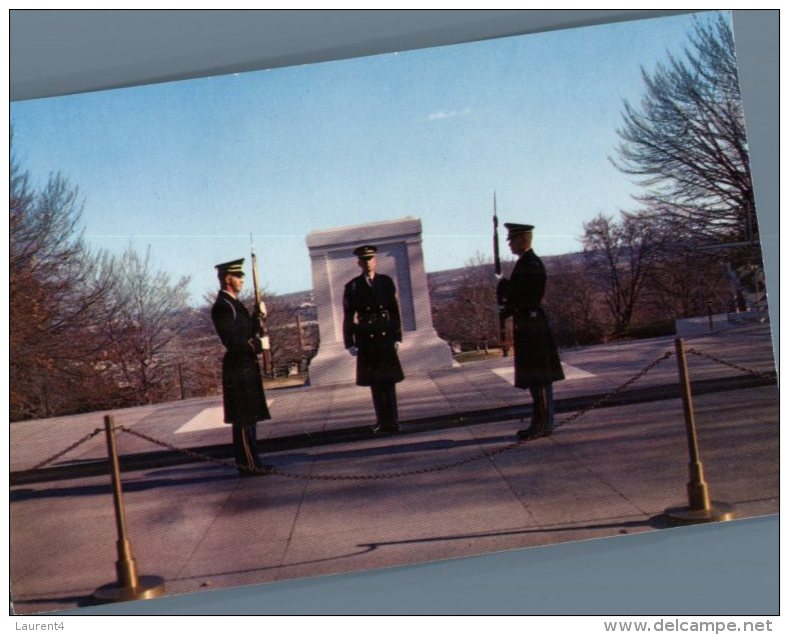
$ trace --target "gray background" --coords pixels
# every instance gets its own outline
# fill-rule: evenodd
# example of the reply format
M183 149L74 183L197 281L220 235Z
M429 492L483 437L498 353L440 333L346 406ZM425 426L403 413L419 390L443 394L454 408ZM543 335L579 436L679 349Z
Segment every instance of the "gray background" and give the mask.
M462 614L725 614L733 598L752 615L778 614L778 516L692 527L377 571L302 580L80 610L73 613L142 614L198 613L203 614ZM14 100L333 59L682 12L637 10L329 11L10 11L10 96ZM774 348L778 352L778 41L778 10L735 10L735 34L770 301Z

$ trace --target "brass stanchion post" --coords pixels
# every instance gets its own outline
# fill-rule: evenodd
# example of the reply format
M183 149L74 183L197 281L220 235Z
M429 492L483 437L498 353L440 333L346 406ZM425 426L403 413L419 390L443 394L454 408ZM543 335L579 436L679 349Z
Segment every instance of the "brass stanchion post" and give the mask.
M731 520L735 516L731 505L717 501L711 504L708 488L704 478L703 467L699 454L698 444L684 342L683 338L675 338L675 345L682 397L689 453L689 481L687 485L688 501L688 507L677 507L665 509L664 514L670 525L682 525Z
M116 563L117 582L105 585L96 590L92 596L95 601L102 603L130 600L147 599L163 595L165 591L164 580L158 576L141 576L137 574L136 562L132 555L130 542L127 537L125 513L122 497L119 462L115 444L114 427L114 421L112 415L106 415L104 419L113 488L113 496L118 539L116 543L117 547L118 559Z

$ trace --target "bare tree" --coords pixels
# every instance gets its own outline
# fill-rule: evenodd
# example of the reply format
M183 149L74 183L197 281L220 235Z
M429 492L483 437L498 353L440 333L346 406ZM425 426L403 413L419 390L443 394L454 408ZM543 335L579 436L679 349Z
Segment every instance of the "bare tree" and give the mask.
M453 299L434 313L434 325L440 337L450 342L475 346L487 350L490 345L497 345L499 338L499 328L495 281L492 261L477 254L466 262L462 276L455 290Z
M672 320L705 314L709 307L717 310L728 310L728 300L731 296L725 278L723 260L714 252L696 250L693 244L668 242L655 259L652 272L645 284L643 296L646 304L652 307L652 313L660 318Z
M642 69L646 91L638 107L624 101L624 126L617 131L623 142L618 146L619 161L613 161L621 171L638 177L647 190L640 198L669 223L672 236L681 240L690 238L703 242L758 241L758 230L732 31L728 22L719 15L711 24L697 18L682 60L669 54L667 65L659 64L652 74Z
M93 397L85 391L102 347L93 334L101 322L103 304L112 292L112 259L105 254L91 252L83 241L80 229L82 204L77 190L62 175L52 175L40 190L33 189L28 175L12 160L10 175L10 206L9 229L10 407L12 420L78 411L88 406Z
M183 318L187 312L187 276L172 284L166 272L151 270L149 248L143 258L130 247L118 261L115 293L109 305L109 314L101 332L107 341L108 360L116 376L118 385L128 391L135 403L154 403L170 390L173 379L173 369L180 361L189 357L189 351L180 346L179 336L186 333L191 324Z
M544 306L552 324L554 335L559 345L579 345L599 342L603 333L603 319L600 314L600 301L603 294L597 289L591 272L581 263L572 263L572 256L552 258L547 282Z
M648 216L622 213L622 220L618 224L613 218L601 214L584 225L583 241L590 271L596 275L604 294L605 302L613 322L612 331L613 336L620 336L629 326L646 281L651 272L660 249L660 234L655 232Z
M269 292L266 296L266 306L268 313L268 320L272 360L276 373L287 373L291 366L301 367L301 360L306 356L306 351L302 350L303 336L299 338L297 314L299 309L297 305L288 302L282 298Z

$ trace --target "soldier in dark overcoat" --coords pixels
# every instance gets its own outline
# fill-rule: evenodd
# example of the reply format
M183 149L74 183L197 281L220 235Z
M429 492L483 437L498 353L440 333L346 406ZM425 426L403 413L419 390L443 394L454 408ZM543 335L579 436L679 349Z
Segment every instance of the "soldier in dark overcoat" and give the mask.
M351 355L356 356L356 385L370 386L376 417L375 434L393 434L399 431L396 391L395 384L405 379L396 350L402 340L401 320L394 282L390 277L376 272L376 246L364 245L353 251L363 272L345 285L343 297L344 318L343 323L344 345Z
M554 339L546 314L541 306L547 279L545 267L532 248L533 225L505 223L508 233L507 238L511 251L519 257L509 278L501 278L497 291L504 315L513 317L513 333L515 380L515 387L529 390L533 401L533 415L529 428L518 431L518 438L527 439L551 435L554 424L554 415L552 383L565 378Z
M241 476L254 476L265 474L268 470L260 461L257 440L256 422L271 418L266 401L257 355L262 349L259 328L260 321L252 317L238 297L244 282L243 259L215 265L221 287L211 311L212 322L226 350L222 364L222 377L224 421L232 425L232 434L235 460Z

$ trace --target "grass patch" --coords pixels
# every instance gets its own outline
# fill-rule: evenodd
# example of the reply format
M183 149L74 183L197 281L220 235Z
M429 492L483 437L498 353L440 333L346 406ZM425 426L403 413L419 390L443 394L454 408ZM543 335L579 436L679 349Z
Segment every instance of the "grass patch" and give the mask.
M502 353L501 349L490 348L487 353L483 350L477 351L467 351L455 354L454 355L454 359L460 364L471 363L478 361L488 360L502 357Z
M264 378L264 387L266 390L271 389L286 388L293 387L304 386L307 380L308 376L306 373L298 373L300 374L291 375L286 377L268 378Z

